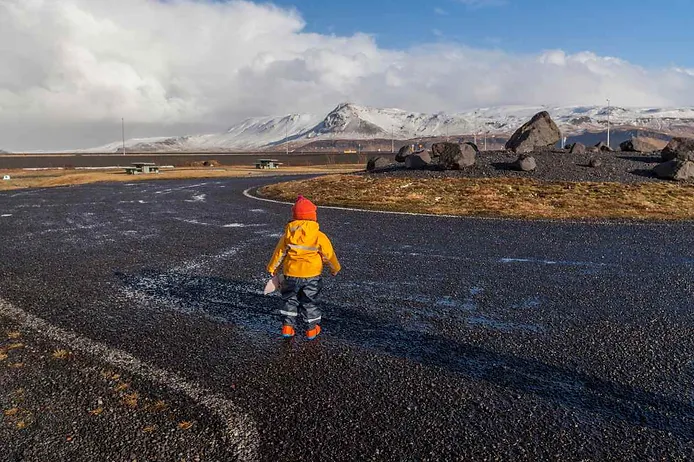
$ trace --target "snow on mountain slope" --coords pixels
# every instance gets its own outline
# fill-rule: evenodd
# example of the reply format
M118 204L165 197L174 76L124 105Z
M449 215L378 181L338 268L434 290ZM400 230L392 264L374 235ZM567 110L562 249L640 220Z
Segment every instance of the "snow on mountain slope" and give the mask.
M547 110L566 136L605 130L609 113L611 123L615 128L620 127L658 131L665 133L694 135L694 108L631 108L592 106L559 107L517 106L494 107L453 114L439 113L435 114L415 113L393 108L381 109L342 103L325 117L308 114L297 114L280 117L267 117L247 119L224 133L164 138L133 139L126 142L126 149L130 151L151 152L192 152L267 149L289 142L295 146L319 140L351 139L356 140L383 139L409 139L431 137L470 135L474 133L496 135L509 135L539 111ZM102 147L87 150L84 152L114 152L121 149L121 143L116 142Z

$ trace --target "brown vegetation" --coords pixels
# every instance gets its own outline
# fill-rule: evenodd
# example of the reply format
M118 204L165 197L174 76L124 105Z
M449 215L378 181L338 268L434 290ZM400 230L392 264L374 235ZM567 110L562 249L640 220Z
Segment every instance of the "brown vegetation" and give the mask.
M259 191L262 196L291 202L299 194L305 195L320 205L344 206L364 209L464 216L485 216L538 219L644 219L673 220L694 218L694 186L661 182L630 184L603 182L543 182L531 179L507 178L482 179L466 178L412 178L372 177L357 175L332 175L313 179L282 183L265 187Z
M0 178L5 175L9 175L12 180L6 181L0 180L0 191L30 188L43 188L63 186L69 186L101 182L131 182L149 180L222 178L233 177L264 176L283 175L337 173L353 172L364 167L360 166L346 165L329 165L327 166L293 167L286 167L271 171L263 171L250 167L194 168L181 168L169 170L162 170L161 174L139 175L128 175L122 170L40 170L36 171L18 170L0 170Z

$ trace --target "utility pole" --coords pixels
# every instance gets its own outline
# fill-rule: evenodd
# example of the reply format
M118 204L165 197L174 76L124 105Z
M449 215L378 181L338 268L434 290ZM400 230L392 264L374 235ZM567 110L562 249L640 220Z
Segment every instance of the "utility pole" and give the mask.
M608 106L607 107L607 146L610 147L610 121L611 109L610 104L610 100L608 97L607 102Z
M484 133L484 151L487 151L487 136L488 132L486 130Z
M474 116L473 126L474 136L474 143L477 147L477 117L478 111L475 111Z
M391 154L394 154L394 127L395 126L391 125Z
M287 116L287 121L285 125L285 141L286 155L289 155L288 133L289 117L291 116Z
M124 117L123 119L122 117L122 147L124 157L126 155L125 138Z

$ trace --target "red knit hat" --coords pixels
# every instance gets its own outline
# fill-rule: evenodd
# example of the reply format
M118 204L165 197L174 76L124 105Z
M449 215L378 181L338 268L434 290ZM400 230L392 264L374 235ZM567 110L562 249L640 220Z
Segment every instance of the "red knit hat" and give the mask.
M292 209L293 215L294 220L308 220L317 221L317 207L309 200L305 198L301 195L299 195Z

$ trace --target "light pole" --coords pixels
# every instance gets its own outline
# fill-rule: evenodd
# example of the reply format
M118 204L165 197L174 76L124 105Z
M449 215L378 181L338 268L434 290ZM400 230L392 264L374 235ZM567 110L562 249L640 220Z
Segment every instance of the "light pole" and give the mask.
M394 127L395 126L391 125L391 154L394 154Z
M607 146L610 147L610 121L611 109L610 104L610 100L608 97L607 102L608 106L607 107Z
M289 143L288 136L288 128L290 115L287 117L287 121L285 125L285 142L286 154L288 157L289 153L289 148L288 141Z
M475 111L474 116L473 123L474 139L474 143L476 147L477 145L477 117L478 111Z
M126 155L125 138L124 117L123 119L122 117L122 147L124 157Z

